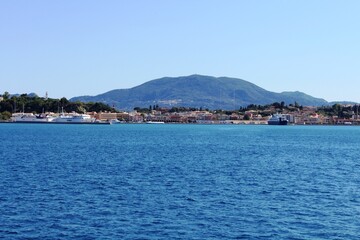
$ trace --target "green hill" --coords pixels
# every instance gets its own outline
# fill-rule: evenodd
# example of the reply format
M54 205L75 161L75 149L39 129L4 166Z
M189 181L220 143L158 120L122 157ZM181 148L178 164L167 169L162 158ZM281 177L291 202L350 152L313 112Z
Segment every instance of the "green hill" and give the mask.
M287 104L296 102L301 105L310 106L319 106L329 104L323 99L315 98L300 92L289 92L277 93L268 91L242 79L223 77L216 78L211 76L191 75L192 76L178 77L173 78L167 77L150 81L130 89L122 89L114 90L95 96L81 96L70 99L71 101L98 102L103 102L121 109L128 110L137 107L145 107L156 104L160 106L178 106L217 109L234 109L251 104L261 104L261 105L284 101Z

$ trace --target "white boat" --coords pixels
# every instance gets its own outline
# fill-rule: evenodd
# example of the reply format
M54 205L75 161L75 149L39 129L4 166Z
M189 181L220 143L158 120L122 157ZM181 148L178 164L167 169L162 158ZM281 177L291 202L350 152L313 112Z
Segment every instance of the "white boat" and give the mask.
M111 124L117 124L122 123L117 119L112 119L107 121Z
M14 113L11 118L13 122L24 123L46 123L54 121L55 117L51 116L47 114L40 114L36 115L32 113Z
M275 114L271 116L268 120L268 125L286 125L288 124L288 120L285 118L287 117L282 114Z
M147 121L146 124L163 124L166 122L160 121Z
M96 121L96 119L87 114L80 114L76 113L66 114L62 113L61 115L56 116L48 114L42 113L43 114L23 113L14 113L13 115L12 113L11 121L14 123L46 123L59 124L64 123L64 124L68 123L79 124L112 124L109 122L104 122Z
M56 118L55 117L54 122L59 123L93 123L95 122L95 118L92 118L90 115L86 114L81 114L73 113L71 114L67 114L69 115L62 114Z

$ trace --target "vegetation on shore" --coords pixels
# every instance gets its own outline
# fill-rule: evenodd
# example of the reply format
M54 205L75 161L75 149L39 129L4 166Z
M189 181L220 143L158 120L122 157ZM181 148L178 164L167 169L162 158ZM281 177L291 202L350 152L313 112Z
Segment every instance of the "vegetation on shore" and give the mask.
M90 102L86 103L78 101L72 102L64 97L60 99L56 99L40 97L34 94L10 95L7 91L4 94L0 95L1 99L0 104L0 120L9 120L13 112L31 112L36 114L44 112L72 112L74 111L78 113L95 112L118 112L116 109L106 104L99 102ZM244 115L244 120L246 120L246 112L254 111L263 116L268 116L276 112L283 113L293 113L302 111L303 107L296 102L293 104L286 105L285 102L275 102L271 104L263 105L251 104L246 107L241 107L235 110L224 110L220 109L210 110L206 108L186 107L159 107L159 105L150 105L148 108L144 107L136 107L133 109L140 113L151 113L152 110L157 110L163 112L175 113L197 111L208 111L212 113L231 115L236 114ZM333 105L317 107L315 110L317 114L325 116L347 119L351 118L354 114L358 115L359 105L351 105L333 104Z
M245 121L247 117L246 113L250 111L256 112L263 116L269 116L275 113L285 113L289 114L294 113L299 113L303 111L304 107L296 102L293 104L286 105L285 102L275 102L271 104L263 105L251 104L246 107L241 107L236 110L224 110L220 109L212 110L200 108L190 107L174 107L168 108L160 107L157 105L151 105L147 108L136 107L134 108L137 112L147 114L154 110L171 113L178 112L204 111L204 110L212 113L223 114L229 115L236 114L244 115ZM354 114L358 115L359 111L359 105L353 104L339 104L337 103L332 105L317 107L315 107L314 112L320 115L330 117L336 117L346 119L350 119Z
M275 102L271 104L263 105L251 104L246 107L241 107L236 110L225 110L221 109L209 110L208 108L182 107L173 107L169 108L159 107L159 105L151 105L147 108L135 107L134 110L141 113L149 113L153 110L157 110L171 112L169 113L176 112L180 112L203 111L208 111L214 113L220 113L229 115L234 114L243 114L249 111L256 111L265 116L270 115L272 111L281 112L283 111L288 112L293 112L302 110L304 106L301 106L295 102L294 104L285 105L285 102Z
M103 103L99 102L90 102L86 103L78 101L74 102L70 101L64 97L60 99L45 98L34 95L23 94L19 95L11 95L7 92L3 93L5 94L0 95L3 99L0 102L0 120L8 120L11 116L12 113L19 112L29 112L33 113L52 112L70 112L74 111L79 113L107 111L108 112L116 112L115 109Z

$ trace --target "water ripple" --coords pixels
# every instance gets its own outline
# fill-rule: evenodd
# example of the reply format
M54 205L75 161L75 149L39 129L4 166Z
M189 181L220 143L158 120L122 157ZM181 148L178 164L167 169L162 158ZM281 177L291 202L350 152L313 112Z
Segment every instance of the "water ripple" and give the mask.
M9 239L208 239L357 239L360 228L359 214L360 210L360 171L358 158L359 152L360 128L322 127L228 126L170 125L155 126L143 125L87 126L12 125L0 125L2 142L0 151L0 238Z

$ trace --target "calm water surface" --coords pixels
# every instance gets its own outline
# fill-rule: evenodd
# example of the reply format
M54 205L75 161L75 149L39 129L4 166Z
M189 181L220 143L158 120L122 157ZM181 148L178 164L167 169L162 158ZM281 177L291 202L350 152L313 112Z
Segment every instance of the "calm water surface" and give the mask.
M360 127L266 126L189 125L64 125L0 124L0 238L11 239L258 239L360 239Z

